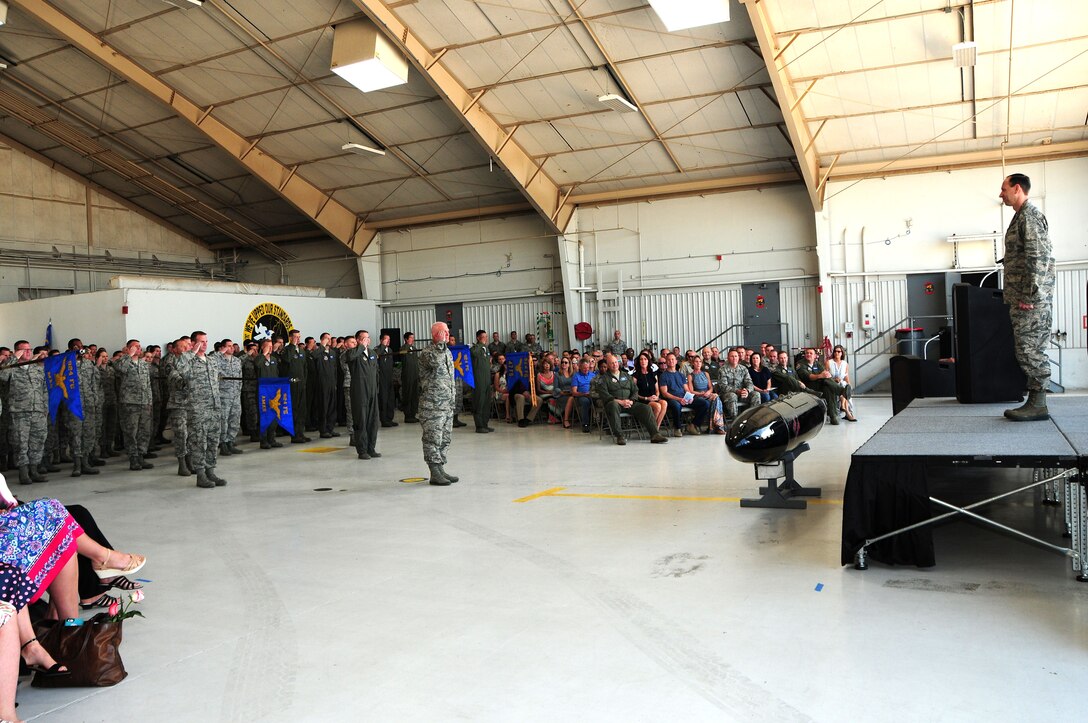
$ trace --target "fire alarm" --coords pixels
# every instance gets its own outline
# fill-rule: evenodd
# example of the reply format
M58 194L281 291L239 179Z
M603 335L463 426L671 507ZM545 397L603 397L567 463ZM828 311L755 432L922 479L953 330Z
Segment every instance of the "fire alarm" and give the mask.
M121 311L123 315L127 315L128 313L128 305L126 304L127 305L123 305Z

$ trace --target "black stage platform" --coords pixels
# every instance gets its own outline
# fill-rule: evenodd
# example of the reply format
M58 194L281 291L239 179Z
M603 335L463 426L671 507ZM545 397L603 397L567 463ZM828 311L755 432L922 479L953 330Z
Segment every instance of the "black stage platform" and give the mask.
M1088 396L1052 395L1047 400L1052 419L1041 422L1017 423L1003 418L1003 411L1014 404L960 404L954 399L917 399L895 416L853 454L844 494L842 563L865 569L869 558L887 563L932 566L935 561L930 528L938 520L965 515L1069 556L1079 580L1088 581L1088 506L1085 489L1088 469ZM930 496L926 470L936 467L951 469L967 467L1015 467L1035 469L1033 483L961 508ZM1070 547L1057 546L972 513L972 509L1036 487L1043 487L1043 504L1063 504Z

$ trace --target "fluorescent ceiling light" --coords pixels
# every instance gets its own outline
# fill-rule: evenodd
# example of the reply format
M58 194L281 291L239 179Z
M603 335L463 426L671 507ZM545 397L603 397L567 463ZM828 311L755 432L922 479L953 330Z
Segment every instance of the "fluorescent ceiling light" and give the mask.
M172 5L181 9L186 9L194 7L201 7L204 3L205 0L162 0L162 2Z
M8 11L8 3L4 0L0 0L0 26L5 25L6 23Z
M386 151L381 149L358 143L350 142L342 145L342 150L360 155L372 154L382 156L386 155Z
M724 22L730 20L729 0L649 0L650 5L662 21L669 32L687 29Z
M954 66L958 68L975 66L977 58L977 43L973 41L968 41L955 44L952 49Z
M598 101L613 110L619 112L637 112L638 108L622 96L615 94L607 94L598 97Z
M362 91L368 92L407 83L408 75L408 61L378 29L372 22L364 18L335 26L334 31L331 70Z

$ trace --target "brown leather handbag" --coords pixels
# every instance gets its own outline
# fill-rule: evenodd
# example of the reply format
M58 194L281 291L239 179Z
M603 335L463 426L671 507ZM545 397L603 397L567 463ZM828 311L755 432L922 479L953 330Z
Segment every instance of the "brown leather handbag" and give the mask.
M68 668L70 675L52 676L47 677L36 673L30 685L41 688L78 687L109 687L121 682L127 675L119 653L122 636L122 622L108 622L106 613L100 613L85 621L83 626L67 627L57 620L41 620L34 625L35 632L41 645L60 663Z

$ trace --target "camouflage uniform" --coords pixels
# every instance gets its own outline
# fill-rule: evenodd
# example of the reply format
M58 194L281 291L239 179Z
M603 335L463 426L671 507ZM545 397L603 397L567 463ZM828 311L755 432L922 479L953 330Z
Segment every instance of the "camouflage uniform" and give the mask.
M1027 378L1027 388L1031 391L1047 390L1051 374L1050 363L1045 351L1052 329L1052 307L1055 282L1055 267L1046 217L1028 200L1013 216L1005 236L1004 277L1004 300L1009 306L1014 336L1016 358ZM1018 307L1020 303L1032 304L1034 308L1025 310Z
M10 461L12 450L9 437L11 413L9 399L9 384L7 379L0 379L0 470L6 470Z
M10 408L10 439L17 467L29 465L35 467L42 462L47 432L47 419L48 405L43 364L37 363L18 367L0 368L0 379L9 384L8 401ZM12 355L7 363L12 366L18 360Z
M446 455L451 440L455 389L453 361L446 343L433 343L418 353L419 391L419 404L418 413L422 428L422 442L424 458L428 465L445 465ZM417 358L414 352L411 357Z
M168 393L167 406L169 421L172 430L175 455L180 461L189 455L188 444L189 435L188 416L189 389L185 374L178 372L179 364L187 367L189 361L181 359L183 355L175 355L170 356L164 363L164 370L167 374Z
M728 363L720 367L716 389L723 406L725 416L731 419L737 416L741 400L738 392L742 389L747 389L748 397L742 402L746 406L750 405L754 400L760 398L756 394L754 384L751 379L747 367L741 364L731 368Z
M259 417L257 397L257 375L256 362L259 357L255 355L251 357L247 354L240 361L241 375L243 379L241 386L241 400L245 431L250 435L251 441L257 441L259 434Z
M152 405L151 432L152 438L157 438L160 428L161 415L163 410L163 392L164 372L161 362L153 362L149 366L149 375L151 383Z
M351 365L348 359L348 354L354 350L345 348L339 356L339 364L341 369L343 381L343 395L345 403L345 423L351 437L350 444L354 445L355 441L355 436L353 421L353 415L351 397L351 390L352 382Z
M219 369L215 360L207 356L201 357L194 352L185 352L177 362L173 375L185 380L188 390L187 416L188 428L188 448L192 469L196 473L216 467L220 433L221 403L219 381Z
M623 355L628 347L626 342L622 339L617 340L613 340L607 345L606 349L617 356Z
M217 363L220 377L219 386L219 393L221 402L220 431L219 441L228 445L233 444L239 432L241 413L241 393L242 381L236 380L242 376L241 361L235 356L218 353L213 355ZM222 377L232 377L236 379L226 379Z
M506 344L500 341L492 341L487 345L487 349L489 356L496 354L506 354Z
M119 379L118 397L119 403L119 421L124 437L126 452L131 462L140 462L147 452L151 433L151 407L152 403L150 369L146 361L126 354L113 363Z
M99 404L97 383L97 370L93 361L82 356L76 362L80 388L80 396L83 419L78 418L66 404L65 409L65 425L68 431L68 439L74 464L79 465L81 460L93 452L95 440L95 405Z
M99 444L103 454L112 454L118 427L118 401L116 379L116 369L108 363L98 369L101 389L102 411L100 415L100 429Z

